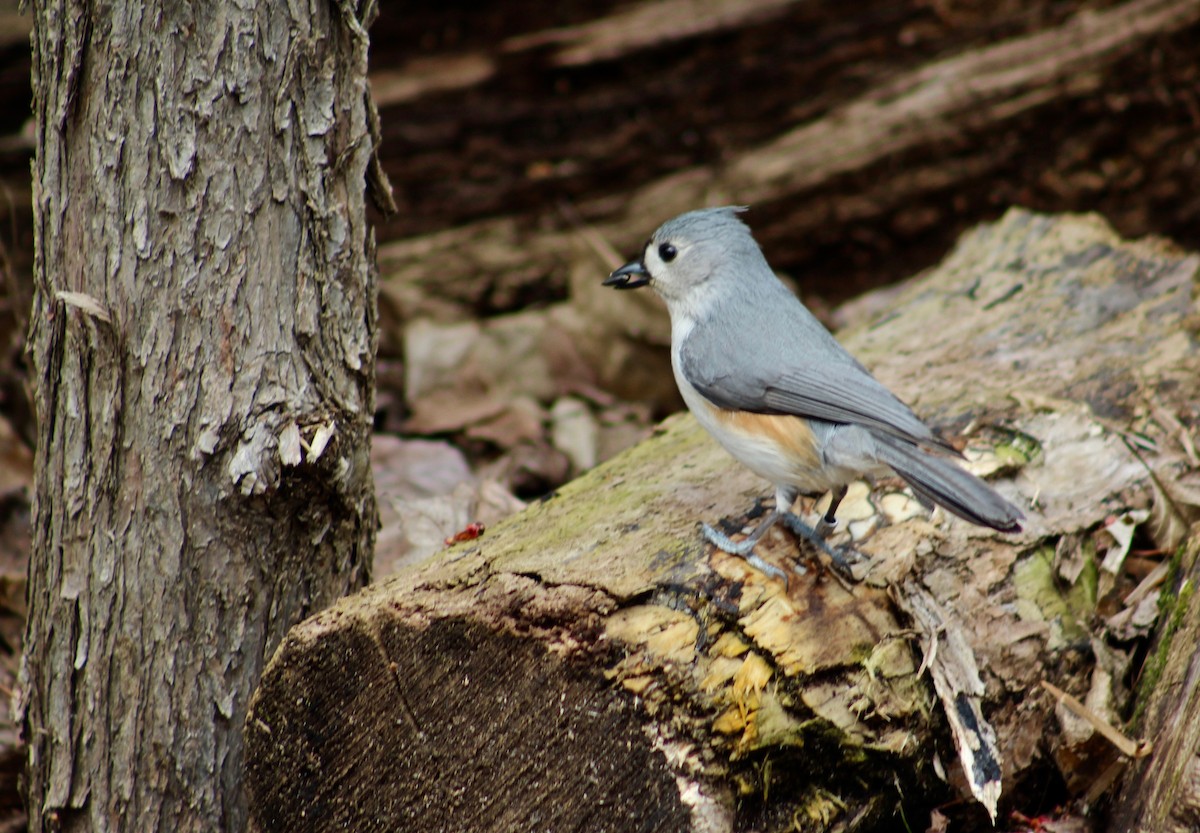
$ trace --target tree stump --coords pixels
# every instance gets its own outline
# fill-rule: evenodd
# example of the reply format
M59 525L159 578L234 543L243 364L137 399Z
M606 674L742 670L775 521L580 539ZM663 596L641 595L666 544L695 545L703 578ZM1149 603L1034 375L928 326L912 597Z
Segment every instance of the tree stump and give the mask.
M1134 540L1177 546L1185 520L1169 486L1197 476L1191 433L1200 384L1193 342L1196 309L1191 295L1200 259L1153 240L1126 243L1094 216L1047 217L1015 210L965 236L939 268L899 288L879 316L863 304L843 343L920 414L965 448L971 465L1028 512L1025 532L1007 537L920 508L895 482L856 486L840 514L840 532L871 558L861 583L844 587L781 531L770 534L758 553L795 574L786 585L703 543L696 523L730 517L738 527L767 487L728 458L686 415L669 419L655 437L579 478L473 541L458 543L419 568L343 600L292 630L265 672L247 721L248 784L255 830L586 831L869 830L924 829L932 807L981 790L976 767L1000 794L1000 808L1031 813L1086 787L1070 780L1120 757L1070 720L1042 680L1076 696L1117 728L1129 694L1122 671L1149 624L1122 601L1155 558L1130 552ZM939 678L955 652L978 671L948 696ZM970 800L948 809L983 827L984 806ZM973 712L989 748L963 745Z

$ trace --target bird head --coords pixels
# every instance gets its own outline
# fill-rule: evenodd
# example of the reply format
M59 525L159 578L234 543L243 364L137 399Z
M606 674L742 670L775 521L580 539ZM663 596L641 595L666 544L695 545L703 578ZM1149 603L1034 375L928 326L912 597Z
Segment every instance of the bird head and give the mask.
M746 209L740 206L726 206L688 212L677 216L662 224L645 244L641 257L612 272L603 285L619 289L632 289L649 285L668 302L685 302L698 288L707 284L717 275L737 272L723 267L739 264L739 258L751 257L755 266L763 258L747 227L737 215Z

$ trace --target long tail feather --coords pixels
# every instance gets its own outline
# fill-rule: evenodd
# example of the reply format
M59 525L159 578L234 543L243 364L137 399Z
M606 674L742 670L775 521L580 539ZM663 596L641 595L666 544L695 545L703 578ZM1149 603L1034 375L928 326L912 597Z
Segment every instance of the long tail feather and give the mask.
M951 513L972 523L1005 532L1021 531L1019 521L1024 517L1021 511L984 482L948 459L930 454L905 441L886 436L875 435L880 458L900 475L919 497L941 506Z

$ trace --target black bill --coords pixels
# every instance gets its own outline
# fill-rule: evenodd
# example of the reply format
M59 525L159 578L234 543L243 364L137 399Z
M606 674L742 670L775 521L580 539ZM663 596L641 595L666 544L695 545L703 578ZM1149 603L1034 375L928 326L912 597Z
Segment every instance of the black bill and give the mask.
M619 289L632 289L644 286L649 282L649 276L642 261L633 261L612 272L608 278L603 281L603 285Z

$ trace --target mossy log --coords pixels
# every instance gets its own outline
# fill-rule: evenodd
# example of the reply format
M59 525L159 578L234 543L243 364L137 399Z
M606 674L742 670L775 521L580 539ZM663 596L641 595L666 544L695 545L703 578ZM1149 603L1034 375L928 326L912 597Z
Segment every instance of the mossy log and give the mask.
M1178 562L1177 573L1163 600L1160 628L1143 676L1136 713L1139 733L1156 740L1154 753L1137 761L1127 775L1107 828L1113 833L1187 833L1200 829L1200 653L1200 605L1195 596L1200 577L1200 531L1194 530Z
M461 542L414 570L352 596L293 629L264 674L247 722L248 785L256 830L580 831L895 830L905 815L913 829L924 829L931 808L967 791L942 696L923 671L954 647L978 665L979 691L970 693L993 732L1003 809L1034 810L1075 772L1063 753L1079 748L1043 679L1102 710L1093 694L1102 687L1117 716L1129 697L1116 674L1098 687L1099 670L1139 638L1110 639L1112 600L1128 577L1107 570L1113 540L1105 519L1120 517L1148 539L1151 519L1178 541L1179 516L1164 484L1186 484L1196 469L1190 438L1200 394L1192 294L1200 260L1160 241L1123 242L1095 216L1041 216L1017 210L966 235L939 268L895 290L881 317L866 313L841 336L845 344L943 434L964 446L972 466L1028 511L1026 531L1007 537L920 509L895 482L860 487L841 513L843 531L870 560L861 583L844 587L782 532L768 536L758 553L795 573L786 585L703 543L696 523L730 517L740 523L767 487L731 461L685 416L669 419L654 437L581 477L473 541ZM987 821L978 804L955 804L970 825ZM923 599L936 607L936 628L912 610Z

